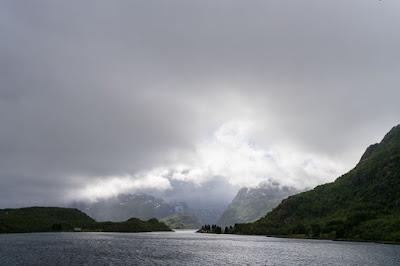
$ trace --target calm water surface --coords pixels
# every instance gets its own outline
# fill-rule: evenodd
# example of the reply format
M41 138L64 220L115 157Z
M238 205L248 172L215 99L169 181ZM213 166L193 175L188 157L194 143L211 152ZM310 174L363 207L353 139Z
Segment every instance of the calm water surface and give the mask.
M248 236L197 234L192 231L180 231L178 232L126 234L122 233L45 233L0 235L0 265L143 265L320 265L400 265L400 246L369 243L340 242L311 240L301 240L270 238L259 236Z

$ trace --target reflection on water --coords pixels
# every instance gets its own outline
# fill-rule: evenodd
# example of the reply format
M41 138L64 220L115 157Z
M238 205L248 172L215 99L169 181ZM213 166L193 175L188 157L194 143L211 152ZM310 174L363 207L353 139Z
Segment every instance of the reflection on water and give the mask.
M339 242L314 240L302 240L269 238L261 236L245 236L197 234L192 230L177 230L176 232L127 234L123 233L48 233L0 235L0 265L320 265L400 265L400 246L369 243Z

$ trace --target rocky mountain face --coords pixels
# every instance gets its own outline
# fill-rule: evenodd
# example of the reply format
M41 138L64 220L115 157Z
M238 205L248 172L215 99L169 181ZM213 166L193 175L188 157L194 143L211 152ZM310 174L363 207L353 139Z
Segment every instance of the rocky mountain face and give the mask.
M312 190L292 196L284 200L279 206L262 218L253 223L235 225L235 233L246 234L287 235L285 236L336 239L344 239L400 242L400 125L393 128L383 139L379 144L374 144L368 148L355 168L332 183L318 186Z
M255 188L244 188L240 189L236 196L228 206L219 219L217 224L221 226L226 226L233 225L236 223L245 223L254 221L264 216L281 202L285 198L299 192L299 191L293 188L285 187L281 187L278 185L268 184L270 185L262 184Z

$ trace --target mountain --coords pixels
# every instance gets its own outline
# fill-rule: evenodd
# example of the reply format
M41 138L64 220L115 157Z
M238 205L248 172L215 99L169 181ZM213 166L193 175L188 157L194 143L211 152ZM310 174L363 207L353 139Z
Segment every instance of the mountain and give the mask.
M132 217L136 217L141 219L162 218L173 214L179 211L183 211L187 207L183 204L170 204L159 198L145 194L123 194L118 196L106 199L102 199L93 203L84 203L86 202L74 203L72 206L77 208L83 211L92 217L99 221L124 221Z
M92 217L99 221L111 221L118 222L125 221L130 218L134 217L147 220L153 218L161 219L173 228L198 228L199 224L200 224L197 218L188 208L185 203L167 203L162 199L146 194L140 193L142 194L124 194L108 199L103 199L93 203L84 203L86 202L75 203L71 206L81 210L88 214Z
M76 209L69 208L47 207L28 207L30 208L10 209L0 209L0 233L17 233L40 232L69 231L93 231L116 232L136 232L159 231L170 231L170 229L164 224L155 219L152 219L148 221L142 221L136 218L132 218L124 222L114 223L116 222L97 222L86 214Z
M183 202L187 205L190 212L197 217L201 224L215 224L221 216L221 215L237 192L237 187L233 186L224 178L220 176L216 176L200 185L190 181L170 180L171 188L159 194L159 197L164 199L168 202ZM185 172L181 173L185 175Z
M191 209L191 211L198 219L201 225L206 224L215 224L221 216L225 209L226 209L226 205L222 205L218 206L211 206L207 208L205 208Z
M159 220L167 225L171 228L176 229L196 229L200 227L201 225L199 221L195 215L189 213L183 212L179 213L176 213L166 217L162 218L163 219Z
M233 225L236 223L245 223L254 221L262 217L276 206L285 198L299 192L299 191L293 188L285 187L281 187L277 184L261 184L254 188L244 188L240 189L235 197L224 212L218 221L217 224L221 226L226 226Z
M0 209L0 233L25 232L42 232L59 230L61 229L69 231L76 227L85 227L90 226L96 223L93 219L77 209L52 207L29 207L31 208L9 209Z
M381 241L400 241L400 124L387 133L380 143L372 145L368 148L355 168L332 183L318 186L315 189L292 196L286 199L270 213L253 223L235 225L234 232L241 234L257 234L334 239L343 239Z

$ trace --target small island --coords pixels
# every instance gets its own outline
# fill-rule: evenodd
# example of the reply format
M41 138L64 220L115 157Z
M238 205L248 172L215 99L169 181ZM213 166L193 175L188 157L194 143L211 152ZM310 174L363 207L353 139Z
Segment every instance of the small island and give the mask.
M234 229L234 227L230 226L229 227L227 226L223 229L222 227L214 224L213 225L205 224L207 225L203 225L200 229L195 232L200 233L205 233L222 234L232 234Z
M171 231L172 231L168 226L154 218L146 221L135 218L129 219L123 222L98 222L77 209L71 208L49 207L27 207L29 208L9 209L0 209L0 233L19 233L42 232L127 232L131 233L136 232Z

